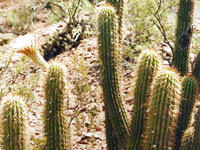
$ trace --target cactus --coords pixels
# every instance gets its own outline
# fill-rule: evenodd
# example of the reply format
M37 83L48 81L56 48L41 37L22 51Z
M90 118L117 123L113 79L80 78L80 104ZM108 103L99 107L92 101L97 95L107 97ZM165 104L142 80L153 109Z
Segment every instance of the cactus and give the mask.
M123 107L122 100L120 85L120 71L119 73L120 68L119 67L121 62L121 58L120 51L118 47L118 40L116 28L116 15L115 11L113 7L108 5L106 5L101 8L99 15L98 22L98 29L99 33L98 40L99 52L102 70L101 68L101 74L103 91L105 104L106 105L108 105L104 108L109 110L105 110L109 115L113 129L113 131L115 134L120 148L123 149L126 145L129 134L129 130L125 111Z
M133 119L132 117L131 132L130 137L128 141L127 149L130 150L140 150L141 148L141 144L142 136L144 131L145 119L145 115L147 108L147 100L149 96L149 94L150 84L151 84L154 73L159 67L161 60L159 56L153 51L144 51L141 55L140 59L139 60L139 64L137 68L137 77L135 89L134 98Z
M190 127L186 130L185 131L181 140L181 144L180 149L183 150L192 150L190 148L192 144L192 140L194 133L194 127L190 126L192 127Z
M106 113L105 115L106 121L105 125L106 123L106 136L107 150L119 150L117 139L114 132L113 133L113 128L111 122L111 121L107 112Z
M178 113L179 111L179 106L181 94L181 91L180 78L178 74L170 68L167 69L159 70L156 75L153 81L151 91L150 98L148 106L147 122L145 134L143 144L143 149L147 150L166 150L173 149L174 147L174 143L175 131Z
M200 121L200 110L199 103L197 107L197 111L195 114L195 109L193 113L194 115L194 124L193 122L194 131L193 135L192 142L190 145L190 150L199 150L200 148L200 127L199 129Z
M173 62L172 62L174 67L181 73L181 76L184 76L188 71L188 61L190 42L191 44L192 30L193 15L194 7L194 0L180 0L178 15L177 14L178 18L176 33L175 51L174 52Z
M21 98L19 97L6 97L2 102L2 120L3 138L3 142L2 142L4 150L23 150L27 149L28 150L26 136L26 123L27 108L25 104Z
M53 150L57 149L62 150L69 150L71 149L70 138L70 134L67 127L67 121L64 112L64 99L66 91L65 89L66 83L64 75L65 75L65 69L63 65L56 63L52 63L54 64L51 64L48 70L48 75L47 75L45 92L46 100L44 113L45 133L47 138L47 142L46 146L48 150Z
M122 30L123 16L123 12L124 0L107 0L107 2L114 6L116 10L116 14L118 15L118 28L117 30L119 39L118 43L119 41L119 48L123 47L122 46Z
M190 123L191 120L190 119L191 114L194 108L195 101L197 96L197 85L196 80L192 77L186 77L188 76L184 77L182 84L183 93L182 94L182 98L180 106L180 114L178 120L176 135L176 142L175 149L178 150L180 146L181 142L182 133L183 133Z
M194 68L192 72L192 74L196 79L198 81L198 85L200 85L200 54L199 52L195 60L195 64Z

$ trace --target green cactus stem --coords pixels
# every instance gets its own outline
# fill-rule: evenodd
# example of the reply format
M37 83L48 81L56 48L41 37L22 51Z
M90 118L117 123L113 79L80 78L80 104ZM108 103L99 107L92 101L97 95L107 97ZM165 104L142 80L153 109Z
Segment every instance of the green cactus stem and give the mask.
M174 53L173 62L172 62L174 67L181 73L181 76L184 76L188 71L188 65L189 49L191 41L192 35L192 24L193 20L194 4L194 0L180 0L178 15L177 15L178 17L176 33L176 39Z
M198 85L200 85L200 54L199 52L195 60L195 64L193 69L192 74L196 79L198 81Z
M123 12L124 0L107 0L107 2L114 6L116 10L116 14L118 15L118 29L117 29L119 41L118 40L119 44L119 48L123 47L122 46L122 31L123 17Z
M194 114L194 123L193 125L194 129L194 133L191 146L190 145L190 150L199 150L200 148L200 126L199 128L200 122L200 108L199 103L197 107L197 112L195 113ZM195 112L195 110L193 111Z
M108 5L106 5L101 8L99 15L98 22L98 29L99 33L98 40L99 51L101 67L102 67L101 72L102 83L105 105L108 105L104 108L109 110L105 110L109 115L113 129L113 131L115 134L120 148L123 149L126 145L129 134L129 130L127 121L127 117L123 106L121 93L120 86L120 71L119 73L120 68L119 67L121 63L121 56L120 51L118 47L118 40L116 28L117 25L116 20L116 15L115 11L113 7Z
M106 117L106 124L105 122L106 126L106 136L107 150L119 150L117 139L113 131L113 129L110 118L109 117L108 113L104 114L106 115L105 119Z
M149 97L149 93L150 85L152 81L155 71L157 71L160 65L161 60L158 54L153 51L147 50L149 51L144 51L139 59L139 64L137 68L136 83L134 94L134 104L132 121L131 128L131 132L130 137L128 141L127 148L129 150L140 150L141 148L141 142L143 135L145 123L145 115L147 108L147 100Z
M52 63L54 64L51 64L48 70L48 73L46 81L46 87L45 92L46 100L44 114L45 132L47 140L46 146L48 150L69 150L71 149L69 128L68 130L67 126L67 122L66 117L64 111L64 101L66 90L65 85L66 87L65 74L65 70L66 70L63 65L56 63Z
M181 140L181 143L180 150L192 150L190 148L192 144L192 140L194 133L194 127L190 127L186 130L185 131Z
M178 119L177 129L176 134L176 142L175 149L178 150L180 150L179 149L181 142L181 138L183 133L186 129L190 123L191 120L190 119L191 114L194 108L195 101L197 96L197 85L196 80L192 77L186 77L188 76L184 77L182 84L183 93L182 94L182 98L180 106L180 113Z
M3 142L2 142L4 150L28 150L28 146L26 134L26 127L27 123L26 120L27 112L27 108L25 104L22 99L23 98L18 97L14 97L10 96L12 97L5 97L3 101L2 102L2 120L3 138Z
M169 68L167 69L163 69L158 71L153 81L151 91L149 103L147 113L148 111L147 118L146 130L145 132L143 148L145 150L165 150L174 149L175 137L175 131L178 114L179 110L179 106L181 94L181 90L180 77L173 69Z

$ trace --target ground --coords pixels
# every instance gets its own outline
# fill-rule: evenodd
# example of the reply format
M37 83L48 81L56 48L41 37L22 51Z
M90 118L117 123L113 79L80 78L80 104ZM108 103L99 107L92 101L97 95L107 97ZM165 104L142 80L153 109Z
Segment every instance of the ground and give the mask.
M97 34L83 38L78 46L64 52L49 60L48 63L57 62L64 64L67 69L66 80L67 78L67 95L64 101L69 101L69 106L66 106L66 117L68 118L71 135L72 148L75 150L106 150L105 127L104 104L103 99L103 95L100 80L100 72L98 51L97 42ZM33 31L20 36L11 33L1 34L0 36L8 36L11 42L3 46L1 50L4 58L1 58L2 64L0 64L0 74L2 82L0 91L6 95L8 93L21 92L21 94L25 93L25 100L27 101L27 105L29 109L28 118L28 132L31 150L42 150L44 145L43 118L42 119L43 112L43 108L45 101L44 87L45 83L46 70L38 66L25 56L15 52L21 47L28 44L33 37L35 36L43 42L58 29L62 29L65 25L65 22L61 21L52 25L47 25L42 22L40 22L33 27ZM124 103L128 116L129 120L131 120L131 115L133 103L133 92L134 82L133 80L135 76L134 69L135 71L135 66L130 66L124 63L122 65L122 91L124 99ZM199 15L194 15L197 20L194 24L196 30L199 31L199 27L198 24L200 19L198 19ZM9 3L0 0L0 8L4 9ZM194 55L191 53L190 61L194 61ZM165 48L164 52L167 56L168 53L169 49ZM168 65L168 61L163 61L163 64ZM12 56L11 62L7 63ZM9 64L5 71L4 70L7 64ZM32 78L36 82L31 82ZM12 83L12 85L7 87L7 85ZM82 91L77 90L81 87ZM16 84L18 88L14 88ZM5 95L1 95L1 97Z

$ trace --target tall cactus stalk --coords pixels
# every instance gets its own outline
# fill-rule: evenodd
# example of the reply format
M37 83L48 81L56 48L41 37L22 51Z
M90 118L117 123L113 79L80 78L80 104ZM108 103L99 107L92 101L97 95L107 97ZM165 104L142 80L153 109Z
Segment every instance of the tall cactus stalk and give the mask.
M3 138L3 146L4 150L28 150L28 146L26 138L26 120L27 112L26 110L27 108L25 104L21 98L19 97L6 97L2 102L2 120Z
M98 40L99 52L102 69L101 72L102 80L102 84L104 97L105 105L108 105L105 108L105 112L108 113L113 128L113 132L115 133L118 143L121 149L123 149L126 145L129 134L129 132L126 114L124 108L123 108L121 92L120 87L120 75L119 71L120 69L119 67L121 62L121 58L120 51L118 47L118 38L116 28L117 30L116 15L114 8L108 5L106 5L101 8L99 15L98 22L98 29L99 33Z
M156 53L153 51L144 51L141 55L140 59L139 60L139 64L137 68L137 73L136 77L137 77L135 89L134 98L133 119L132 117L131 132L130 137L128 141L127 148L129 150L140 150L141 148L141 142L143 135L145 123L145 116L147 108L147 100L149 96L149 93L150 85L152 81L155 71L159 68L161 60L157 53Z
M48 150L70 150L71 148L70 139L70 135L69 131L67 127L67 122L66 117L64 113L64 99L66 91L65 88L66 84L65 77L65 69L63 65L56 63L52 63L54 64L51 64L48 70L48 75L46 81L46 87L45 91L46 99L44 114L45 131L47 139L47 143L46 146Z
M116 14L118 15L118 28L117 30L119 38L119 48L123 47L122 46L122 32L123 18L123 12L124 0L107 0L107 2L114 6L116 10Z
M193 69L192 74L196 79L198 81L198 85L200 85L200 52L199 52L195 60L196 60L195 63L195 65Z
M189 49L191 41L192 35L192 24L193 20L194 4L194 0L180 0L178 15L177 14L178 18L176 33L176 41L175 45L173 61L173 65L181 74L183 77L188 71L188 65Z
M148 112L147 122L144 140L143 149L146 150L165 150L174 149L174 145L175 131L176 125L179 109L179 107L181 92L180 78L178 74L176 72L169 68L170 69L163 69L157 72L157 74L154 79L152 85L150 100L148 105L149 105L147 112Z
M178 150L180 150L179 149L181 142L181 138L183 134L183 133L186 129L190 123L191 120L190 119L191 114L194 108L195 101L197 96L197 85L196 80L192 77L186 77L188 76L184 77L182 84L183 93L182 94L182 98L180 106L180 114L178 118L178 121L176 135L176 142L175 149Z

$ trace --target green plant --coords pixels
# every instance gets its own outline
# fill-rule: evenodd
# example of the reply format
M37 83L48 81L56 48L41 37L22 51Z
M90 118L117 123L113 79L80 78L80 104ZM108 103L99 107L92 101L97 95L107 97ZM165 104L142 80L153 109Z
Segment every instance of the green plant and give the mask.
M173 70L170 68L166 69L158 70L157 74L154 79L152 85L150 98L147 111L148 113L146 128L146 134L144 138L143 149L156 150L161 150L173 149L174 147L175 130L178 117L180 99L181 97L181 89L180 78L178 74Z
M188 71L188 60L190 49L189 51L192 35L192 26L193 20L194 4L194 0L180 0L179 9L177 16L178 19L177 24L176 35L176 39L174 53L173 62L172 60L173 65L181 74L183 77Z
M122 30L123 16L123 12L124 0L107 0L107 2L113 5L116 9L116 13L118 16L118 29L117 29L119 41L119 46L121 49L122 45Z
M27 108L25 104L22 99L22 98L15 96L17 97L13 97L12 96L8 97L5 97L3 101L2 102L2 120L3 138L3 142L2 140L3 148L6 150L23 150L28 149L27 145L26 128L27 123L26 120L27 112Z
M190 145L190 150L196 150L200 149L200 137L199 139L200 135L200 127L199 129L200 121L200 111L199 107L200 108L198 104L197 108L198 108L196 113L193 112L194 116L194 124L193 122L192 127L194 127L194 132L190 134L192 135L192 134L194 135L190 138L193 139L190 141L192 141Z
M159 56L156 52L148 50L149 51L143 51L139 59L139 65L137 66L136 77L137 77L136 82L134 94L134 104L132 120L131 125L131 132L130 137L128 141L127 148L128 149L132 150L132 149L136 150L140 150L141 148L141 142L144 130L145 123L145 119L146 115L145 114L147 110L147 100L149 96L150 85L152 81L154 74L158 69L161 64L161 60Z
M117 24L117 17L114 8L108 5L106 5L101 8L99 15L98 22L98 28L99 34L98 39L99 53L100 57L101 71L102 84L104 97L104 102L106 106L105 109L105 113L108 113L112 125L112 129L116 137L120 148L123 149L126 145L129 134L129 130L127 120L126 114L124 108L123 109L122 98L120 88L120 75L119 68L121 60L121 57L120 50L118 47ZM105 132L109 133L109 131Z
M64 150L69 150L71 149L70 138L70 133L68 128L67 127L67 122L66 117L64 111L64 101L66 90L65 70L66 70L63 65L56 63L52 63L54 64L51 64L48 70L48 73L45 86L45 92L46 100L44 114L45 131L47 139L47 143L46 146L48 150L53 150L57 149Z
M200 85L200 67L199 69L200 63L200 54L199 52L196 58L194 67L192 71L192 75L195 77L198 82L198 85Z
M163 42L170 46L171 50L172 48L172 44L174 40L175 23L174 10L175 10L177 1L176 0L164 1L158 0L160 1L144 0L127 0L125 6L126 4L126 10L124 14L124 18L128 25L127 26L127 30L133 32L129 37L133 44L137 46L147 46L159 43L162 41ZM126 37L125 40L126 42Z
M194 108L195 101L197 96L197 85L196 80L192 77L185 76L182 82L182 90L183 90L181 103L180 106L180 113L178 119L176 135L176 142L175 149L178 150L180 146L181 142L181 138L183 134L182 134L188 126L189 125L191 120L190 119L191 114Z
M192 150L190 148L192 144L192 140L194 133L194 127L190 126L192 127L187 128L187 131L186 129L182 137L181 142L180 149L183 150Z

